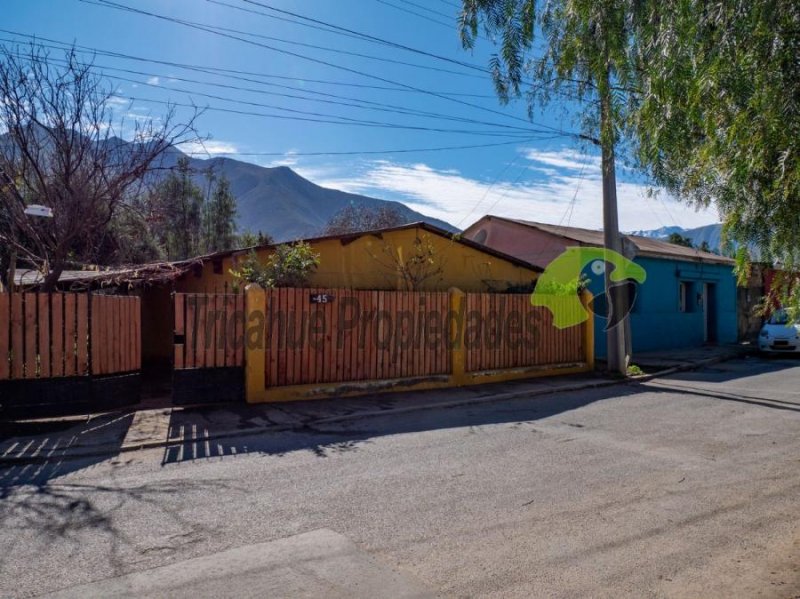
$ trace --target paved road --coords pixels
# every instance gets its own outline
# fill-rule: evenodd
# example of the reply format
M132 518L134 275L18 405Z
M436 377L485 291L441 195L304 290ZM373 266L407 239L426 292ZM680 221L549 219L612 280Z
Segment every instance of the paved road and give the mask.
M370 419L306 433L243 438L122 455L113 460L20 467L0 471L0 596L28 596L324 529L340 534L377 564L446 597L799 597L800 585L800 361L748 359L646 383L463 408Z

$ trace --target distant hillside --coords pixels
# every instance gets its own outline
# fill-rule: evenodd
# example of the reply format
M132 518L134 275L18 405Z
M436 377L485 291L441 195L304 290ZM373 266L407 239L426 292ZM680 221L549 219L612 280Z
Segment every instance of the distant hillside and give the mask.
M722 245L721 236L722 225L718 223L690 229L686 229L676 226L670 226L652 230L631 231L630 234L665 240L673 233L677 233L691 240L695 247L700 247L705 241L713 252L719 252ZM755 260L759 255L758 249L751 244L750 249L751 255Z
M422 215L399 202L379 199L321 187L302 177L288 167L283 166L270 168L228 158L216 158L206 159L190 158L190 164L197 173L196 183L205 189L206 181L202 172L211 167L215 173L225 175L231 183L231 189L237 200L239 228L243 230L263 231L279 241L283 241L318 235L331 216L351 202L359 206L375 207L388 205L397 210L407 222L423 221L453 232L458 230L444 221ZM175 149L164 158L162 167L172 167L183 153Z
M223 174L230 180L232 191L237 201L237 221L240 231L265 232L279 242L319 235L331 217L342 208L351 203L365 207L391 206L408 222L423 221L451 232L459 231L448 223L419 213L399 202L379 199L321 187L302 177L290 168L284 166L271 168L228 158L201 159L189 157L191 167L196 173L194 177L196 183L205 190L207 186L205 172L210 167L216 175ZM178 148L172 147L164 153L158 163L153 165L156 176L163 176L167 169L174 167L184 154ZM112 137L104 142L118 148L122 155L131 143L117 137ZM0 144L9 143L7 134L0 134Z

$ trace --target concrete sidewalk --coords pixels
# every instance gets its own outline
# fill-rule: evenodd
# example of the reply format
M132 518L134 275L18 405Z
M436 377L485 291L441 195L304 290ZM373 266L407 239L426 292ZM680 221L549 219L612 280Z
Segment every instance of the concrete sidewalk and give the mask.
M211 555L191 559L96 582L69 588L45 596L49 599L89 599L155 597L185 598L234 596L240 599L270 597L292 597L303 599L322 597L333 599L431 599L436 596L409 574L389 567L361 550L349 539L330 530L316 530L279 540L235 548Z
M0 464L43 463L51 460L111 456L123 452L238 436L285 431L313 431L316 426L371 417L447 408L615 385L689 369L741 356L744 352L740 346L725 346L636 356L632 362L647 369L650 374L632 379L613 379L596 373L526 380L469 387L375 395L363 397L304 401L279 404L230 405L187 408L146 409L73 418L7 423L18 429L0 442Z

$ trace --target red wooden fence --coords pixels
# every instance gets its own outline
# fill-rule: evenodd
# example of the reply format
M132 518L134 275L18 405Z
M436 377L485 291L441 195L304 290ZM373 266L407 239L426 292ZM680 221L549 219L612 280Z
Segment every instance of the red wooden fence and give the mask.
M180 369L231 367L239 367L244 365L244 329L245 323L244 296L240 294L197 294L175 293L175 323L174 368Z
M141 365L140 299L136 297L91 295L84 293L0 293L0 380L45 378L108 374L140 370Z
M583 326L575 326L564 329L555 329L551 312L547 308L531 306L529 294L466 294L466 306L464 340L466 352L466 371L471 372L543 365L557 365L569 363L579 363L585 360L583 341ZM564 298L567 309L572 307Z
M407 292L368 290L279 288L266 291L265 380L267 387L304 384L348 382L423 377L450 373L450 354L448 323L449 295L445 292Z

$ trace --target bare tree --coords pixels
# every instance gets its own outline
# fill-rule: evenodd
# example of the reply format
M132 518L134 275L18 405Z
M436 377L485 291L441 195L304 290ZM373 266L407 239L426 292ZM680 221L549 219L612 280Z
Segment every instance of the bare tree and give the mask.
M388 205L371 207L350 203L334 214L323 229L322 235L340 235L361 232L378 229L394 227L406 224L407 221L395 207Z
M441 281L445 265L443 256L437 248L429 235L424 233L415 237L412 247L399 247L386 241L381 242L381 255L374 255L370 251L370 255L380 267L388 281L393 284L399 280L406 291L420 291L426 282L434 280Z
M116 211L137 193L146 175L170 146L196 139L193 125L197 110L185 124L175 124L174 108L170 106L160 118L132 119L116 118L113 108L117 101L113 86L96 71L92 60L82 60L73 49L65 51L63 59L51 58L46 48L32 43L29 47L0 46L0 239L5 247L38 267L43 274L42 291L52 290L69 260L93 260ZM52 208L53 219L30 218L24 211L32 203Z

